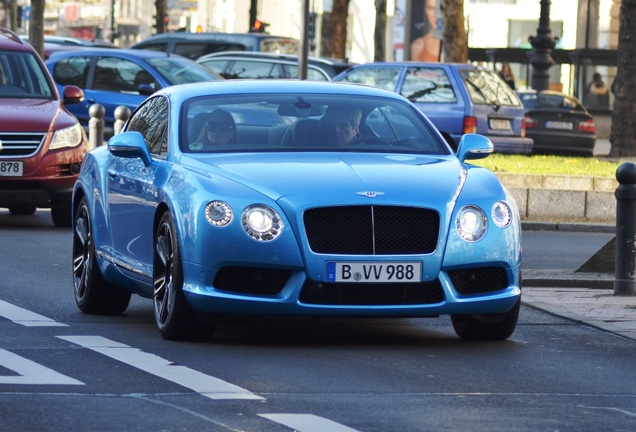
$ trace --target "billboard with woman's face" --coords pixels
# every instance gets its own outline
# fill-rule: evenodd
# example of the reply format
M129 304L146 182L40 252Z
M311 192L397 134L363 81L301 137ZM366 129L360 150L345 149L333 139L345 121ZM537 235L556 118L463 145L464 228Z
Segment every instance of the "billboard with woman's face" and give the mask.
M440 12L437 5L437 0L412 0L408 2L404 0L397 0L394 18L394 50L395 60L408 60L430 62L438 62L440 57L440 36L441 25ZM410 11L406 10L410 5Z

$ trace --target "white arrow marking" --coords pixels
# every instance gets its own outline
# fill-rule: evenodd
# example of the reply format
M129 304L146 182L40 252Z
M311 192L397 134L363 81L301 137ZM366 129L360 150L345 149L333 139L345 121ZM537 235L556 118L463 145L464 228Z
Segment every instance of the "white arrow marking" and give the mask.
M213 399L249 399L262 400L263 398L244 389L219 379L183 366L174 365L169 361L150 353L146 353L136 348L98 336L56 336L59 338L95 351L146 372L188 388L206 397Z
M66 324L60 323L41 315L0 300L0 316L12 321L17 324L29 327L58 326L67 326Z
M359 432L354 429L348 427L335 422L331 420L314 415L308 414L257 414L260 416L291 428L298 432Z
M19 374L21 376L0 376L0 384L42 385L84 385L84 383L73 379L52 370L32 361L0 348L0 365Z

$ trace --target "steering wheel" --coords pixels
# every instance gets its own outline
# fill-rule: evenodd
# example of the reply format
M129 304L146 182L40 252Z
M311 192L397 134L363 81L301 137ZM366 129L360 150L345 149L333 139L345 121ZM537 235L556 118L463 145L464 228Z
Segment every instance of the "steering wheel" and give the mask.
M362 136L352 140L348 142L345 146L359 146L363 144L373 144L378 145L389 146L390 144L385 140L381 138L372 136Z

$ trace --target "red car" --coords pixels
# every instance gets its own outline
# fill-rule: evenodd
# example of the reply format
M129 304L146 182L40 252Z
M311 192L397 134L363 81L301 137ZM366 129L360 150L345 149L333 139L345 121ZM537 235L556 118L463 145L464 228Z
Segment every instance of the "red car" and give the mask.
M37 208L50 208L53 222L56 226L71 226L71 193L83 159L88 150L88 142L85 132L75 117L63 105L82 102L84 95L80 88L71 85L64 87L61 98L47 69L34 49L9 30L0 27L0 207L8 208L12 215L33 214Z

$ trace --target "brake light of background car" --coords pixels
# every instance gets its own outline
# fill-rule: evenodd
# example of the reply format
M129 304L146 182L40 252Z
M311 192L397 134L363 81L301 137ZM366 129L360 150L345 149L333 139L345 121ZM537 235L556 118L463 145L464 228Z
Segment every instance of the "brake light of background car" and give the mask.
M521 137L526 137L526 130L527 126L526 124L526 120L525 115L522 119L521 124Z
M596 133L596 129L595 124L593 120L590 120L579 123L578 128L579 131L590 133Z
M472 116L468 116L464 117L463 127L463 131L465 134L468 133L476 133L477 131L477 118Z
M524 120L523 124L525 125L525 129L530 129L537 128L539 127L539 123L538 120L534 119L531 117L526 115L524 118Z

